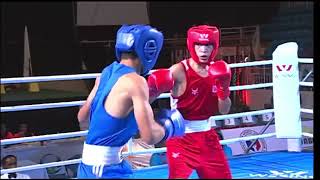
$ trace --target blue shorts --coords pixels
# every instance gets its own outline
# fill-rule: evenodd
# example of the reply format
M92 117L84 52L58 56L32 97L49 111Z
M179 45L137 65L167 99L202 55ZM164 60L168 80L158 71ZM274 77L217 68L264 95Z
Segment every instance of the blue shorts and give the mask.
M120 179L125 178L123 179L133 178L133 173L131 165L125 160L122 160L122 162L118 164L114 165L96 166L87 165L81 162L79 165L77 174L77 178L80 179L98 178L107 179Z

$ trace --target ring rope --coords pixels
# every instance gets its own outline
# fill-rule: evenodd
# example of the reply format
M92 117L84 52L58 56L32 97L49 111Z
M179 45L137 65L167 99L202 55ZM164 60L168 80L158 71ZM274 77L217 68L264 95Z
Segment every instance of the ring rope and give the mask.
M80 101L61 102L55 103L46 103L27 105L22 105L12 106L0 107L0 112L9 112L16 111L35 110L41 109L56 108L64 107L79 106L81 105L86 101L82 100ZM272 83L264 83L260 84L256 84L239 86L234 86L230 87L230 91L241 90L248 89L263 88L268 87L272 87ZM169 98L170 97L170 93L162 93L157 99L165 98Z
M272 87L273 85L273 83L262 83L258 84L246 85L236 86L232 86L228 89L230 89L230 91L241 90L245 90L252 89L261 88Z
M302 86L306 86L313 87L313 82L300 82L299 85Z
M83 100L81 101L59 102L60 103L44 103L40 104L24 105L12 106L0 107L0 112L4 112L21 111L31 110L44 109L54 108L67 107L78 106L82 105L85 101ZM249 89L264 88L273 86L273 83L262 83L260 84L256 84L237 86L232 86L230 87L230 91L242 90ZM167 98L170 97L170 93L162 93L157 99ZM300 82L300 85L305 86L313 86L313 82Z
M90 73L88 74L83 74L63 75L43 76L24 77L6 78L1 78L1 84L8 84L19 83L38 82L50 81L65 80L74 80L87 79L91 79L95 78L101 74L102 73ZM241 63L237 63L229 64L230 68L235 68L252 66L261 65L267 65L272 64L272 60L263 60L265 61L260 61ZM302 63L313 63L313 58L299 58L299 62ZM154 71L156 70L151 70L149 74Z
M262 109L264 110L260 110L245 112L230 114L222 115L212 116L211 115L210 120L223 120L233 118L237 118L247 116L262 115L260 114L273 113L274 111L274 109Z
M45 103L29 105L22 105L14 106L0 107L0 112L8 112L17 111L34 110L41 109L54 108L65 107L78 106L82 105L85 101L83 100L81 101L62 102L56 103ZM236 86L230 87L230 89L231 91L247 89L251 89L268 87L272 87L272 83L266 83L262 84L256 84L250 85ZM163 93L158 97L159 99L163 98L167 98L170 97L170 93Z
M310 72L309 70L309 73L306 75L305 76L301 81L304 82L308 79L313 72L313 68Z
M91 79L95 78L101 74L102 73L90 73L88 74L83 74L63 75L43 76L23 77L5 78L1 78L1 84L7 84L20 83L39 82L49 81L68 80L76 80L87 79ZM264 61L249 62L243 63L237 63L229 64L230 68L243 67L250 66L263 65L272 64L272 60L266 60ZM149 74L155 71L156 70L151 70L149 73Z
M67 165L76 164L81 162L81 157L80 159L76 159L63 161L59 162L53 162L49 163L32 165L21 167L9 169L1 170L1 174L16 172L31 170L37 169L44 168L59 166ZM239 138L230 139L226 140L220 140L221 145L226 144L232 143L235 141L243 141L261 138L271 137L277 135L274 133L270 133L268 134L258 135L245 137ZM159 148L146 150L140 151L135 151L130 153L126 152L122 153L122 156L134 155L138 154L157 153L166 152L166 147L162 148ZM313 134L303 132L302 134L305 136L314 138L313 137Z
M75 106L79 106L81 105L86 101L82 100L80 101L73 101L67 102L49 103L34 104L30 105L22 105L12 106L0 107L0 112L8 112L17 111L34 110L44 109L55 108L70 107Z
M1 140L1 146L4 145L8 145L21 143L34 142L39 141L54 140L70 138L79 137L87 135L88 131L89 130L84 130L86 131L82 131L63 133L53 134L47 135L43 135L27 137L16 138L8 139Z
M313 63L313 58L299 58L298 62L301 63Z
M54 140L68 138L83 136L85 136L86 135L88 131L87 130L85 131L71 132L67 133L63 133L47 135L36 136L8 139L1 140L1 145L7 145L21 143L31 142L49 140ZM223 120L229 118L234 118L252 115L257 115L274 112L274 110L272 109L263 109L265 110L261 110L246 112L231 114L224 115L212 116L208 119L210 119L210 121L217 120Z
M56 103L46 103L30 105L20 105L16 106L0 107L0 112L9 112L16 111L33 110L51 108L66 107L77 106L82 105L85 101L83 100L81 101L62 102ZM240 90L244 90L260 88L272 87L273 85L273 83L263 83L259 84L246 85L238 86L232 86L230 87L230 91ZM303 86L309 86L313 87L313 82L300 82L300 85ZM170 97L170 93L163 93L157 98L159 99L166 98Z
M14 172L18 172L22 171L31 170L42 168L52 167L80 163L81 159L82 158L78 159L68 160L66 161L54 162L42 164L31 165L22 167L1 170L1 174L9 173ZM271 137L276 135L276 133L268 133L270 134L257 135L244 137L231 139L225 140L220 140L220 143L221 145L228 144L239 141L244 141L256 139L263 138ZM156 153L166 152L166 147L162 147L164 148L145 149L147 150L134 151L130 153L129 152L125 152L120 155L125 156L141 154Z
M35 110L42 109L55 108L66 107L79 106L81 105L86 101L82 100L80 101L61 102L57 103L45 103L29 105L20 105L14 106L0 107L0 112L9 112L16 111ZM230 91L240 90L249 89L263 88L268 87L272 87L272 84L274 83L262 83L260 84L245 85L239 86L234 86L230 87ZM170 97L170 93L163 93L157 98L159 99L166 98ZM300 82L300 85L305 86L313 86L313 82Z
M234 68L247 67L251 66L264 65L270 65L272 64L272 60L264 60L262 61L247 62L243 63L236 63L228 64L230 68Z
M67 165L76 164L81 162L81 158L79 159L67 160L65 161L55 162L40 164L30 165L21 167L6 169L1 169L1 174L11 173L16 172L26 171L39 169L53 167Z
M1 84L6 84L21 83L40 82L52 81L71 80L78 80L87 79L91 79L95 78L101 74L102 73L90 73L86 74L82 74L64 75L60 75L42 76L22 77L6 78L1 78Z
M164 168L168 166L167 164L162 164L164 165L159 165L155 166L147 167L137 169L133 169L133 172L138 172L136 171L142 172L151 170L160 169Z
M301 108L301 112L306 113L313 114L313 109L311 109Z
M302 135L304 136L313 138L313 134L305 132L303 132Z
M30 170L32 169L26 169L33 167L33 169L45 168L45 165L49 167L71 164L79 163L81 159L76 159L60 162L56 162L22 167L5 170L1 170L1 174L12 172L16 172L21 171ZM13 78L1 78L1 84L5 84L23 82L30 82L51 81L54 79L48 79L48 76L33 77ZM67 75L51 76L51 77L58 78L53 80L66 80L66 76L67 76L68 80L75 79L87 79L94 78L101 73L95 73L93 74ZM255 136L246 137L223 140L220 141L221 144L226 144L234 142L254 139L275 136L275 133L266 134ZM237 67L253 66L258 65L263 65L272 64L272 60L268 60L264 61L252 62L244 63L230 64L230 67L234 68ZM123 153L123 155L128 155L145 153L160 152L164 150L166 151L166 148L156 148L159 150L153 149L147 150L142 152L138 151ZM87 134L87 131L79 131L81 132L69 133L62 133L70 136L60 137L62 136L53 135L55 139L59 139L68 137L81 136ZM227 117L229 118L237 114L229 114L231 115L212 116L209 120L215 120L219 118L225 119ZM299 63L313 63L313 58L299 58ZM307 109L301 109L301 112L313 113L313 110ZM6 144L10 144L9 140L2 140L0 145ZM313 83L301 83L300 81L300 85L313 86ZM302 133L306 136L313 137L313 135L309 133ZM252 113L256 113L256 111L252 111L254 112L236 113L239 114ZM160 97L165 98L166 94L161 94ZM53 136L51 135L43 135L42 138L49 138L44 136ZM17 138L13 140L20 139L27 139L28 137L23 138ZM78 105L83 103L85 101L79 101ZM269 109L269 111L273 112L273 109ZM251 85L244 85L247 86L253 86ZM62 164L66 162L68 164ZM33 136L29 138L34 138ZM73 106L72 102L72 105L68 105ZM271 85L272 87L272 82ZM232 88L234 87L229 87ZM2 113L2 108L1 111Z
M45 168L59 166L67 165L76 164L81 162L81 158L77 159L69 160L64 161L47 163L43 164L39 164L26 166L16 168L6 169L1 170L1 174L16 172L39 169L41 168ZM244 141L262 138L272 137L276 135L276 133L270 133L266 134L258 135L244 137L236 138L225 140L220 140L221 145L228 144L239 141ZM136 155L138 154L157 153L166 152L166 147L162 147L164 148L159 148L149 149L141 151L126 152L122 153L122 156ZM313 138L313 134L303 132L302 134L305 136Z

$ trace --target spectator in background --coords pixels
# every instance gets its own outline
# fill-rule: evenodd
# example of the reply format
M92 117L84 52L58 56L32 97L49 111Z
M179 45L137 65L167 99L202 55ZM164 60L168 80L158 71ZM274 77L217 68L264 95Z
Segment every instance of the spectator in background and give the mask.
M29 131L28 124L26 123L21 123L20 125L19 123L19 128L17 133L14 134L15 139L16 138L23 137L33 136L34 134Z
M1 123L1 141L3 139L7 139L14 138L14 134L13 133L8 131L5 123Z
M12 155L6 155L1 161L2 168L5 169L16 168L17 166L17 160L16 156ZM31 179L29 175L20 173L8 173L1 175L1 179Z

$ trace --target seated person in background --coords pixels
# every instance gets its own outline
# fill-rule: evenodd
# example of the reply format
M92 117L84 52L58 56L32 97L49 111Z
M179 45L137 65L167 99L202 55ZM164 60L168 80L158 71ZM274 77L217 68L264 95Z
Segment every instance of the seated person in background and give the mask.
M1 161L2 168L5 169L16 168L17 166L17 160L16 156L12 155L6 155ZM1 179L31 179L29 175L20 173L19 172L17 173L8 173L1 175Z
M21 123L20 125L19 123L19 128L17 133L14 134L14 138L18 138L23 137L33 136L34 134L29 131L28 124L26 123Z
M5 123L1 123L1 141L3 139L7 139L14 138L14 137L13 133L8 131Z

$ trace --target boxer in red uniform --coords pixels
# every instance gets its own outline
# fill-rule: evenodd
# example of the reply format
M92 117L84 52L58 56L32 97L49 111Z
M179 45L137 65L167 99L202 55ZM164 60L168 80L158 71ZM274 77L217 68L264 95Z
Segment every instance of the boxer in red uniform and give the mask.
M211 128L209 118L214 115L221 114L225 114L229 112L231 104L229 87L231 79L231 71L228 65L222 60L214 59L217 54L220 42L220 33L217 27L205 25L192 27L188 30L187 39L187 44L191 57L173 65L170 69L161 69L153 73L148 77L149 93L151 102L161 93L164 88L173 83L173 88L171 91L171 108L179 110L184 119L185 125L185 135L181 137L175 137L166 141L169 170L169 178L188 178L194 169L197 171L199 178L211 178L232 179L231 174L227 159L219 142L219 138L215 130Z

